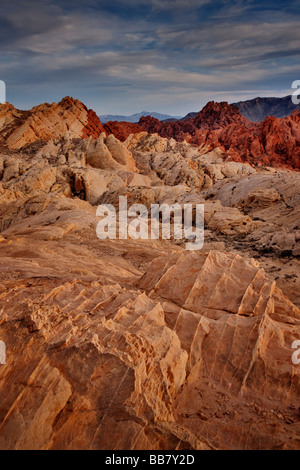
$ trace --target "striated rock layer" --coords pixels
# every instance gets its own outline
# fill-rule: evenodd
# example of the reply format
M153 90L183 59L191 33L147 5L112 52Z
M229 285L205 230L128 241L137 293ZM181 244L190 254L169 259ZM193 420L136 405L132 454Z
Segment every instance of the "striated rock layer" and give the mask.
M10 149L19 149L27 145L40 140L45 141L55 138L60 138L67 135L71 138L85 138L90 136L97 138L104 130L100 121L95 112L89 109L78 100L66 96L60 103L51 104L46 103L33 108L29 111L20 111L8 104L0 105L0 127L1 141L7 145Z
M1 337L7 345L7 364L0 367L0 449L236 449L299 448L299 386L300 370L291 363L291 344L299 336L300 312L267 277L257 263L237 255L212 251L208 254L194 253L164 249L158 244L135 242L94 242L91 233L80 243L76 226L50 238L35 231L25 233L11 232L9 244L0 244L2 277L0 298L1 306ZM73 204L68 211L80 210L83 218L88 216L84 208Z

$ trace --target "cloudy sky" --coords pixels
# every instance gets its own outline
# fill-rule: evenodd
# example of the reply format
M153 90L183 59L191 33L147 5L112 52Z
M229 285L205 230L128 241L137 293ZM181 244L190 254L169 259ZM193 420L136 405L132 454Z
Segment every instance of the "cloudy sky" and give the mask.
M26 109L45 101L50 102L56 101L67 95L80 99L99 114L114 113L129 114L143 110L155 111L181 115L201 109L209 100L233 102L258 96L284 96L291 93L291 83L300 78L300 0L219 0L99 0L72 1L30 0L1 0L0 33L1 48L0 63L0 80L5 80L7 88L7 99L17 107Z

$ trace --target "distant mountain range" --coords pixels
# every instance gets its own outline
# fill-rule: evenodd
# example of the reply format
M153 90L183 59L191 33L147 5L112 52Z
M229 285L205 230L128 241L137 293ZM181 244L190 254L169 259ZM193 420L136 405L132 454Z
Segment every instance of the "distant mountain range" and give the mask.
M189 113L181 119L179 120L184 121L185 121L191 118L195 118L198 114L200 112L191 112Z
M237 102L231 104L239 109L240 113L249 120L253 122L261 122L268 116L283 118L288 116L296 109L300 110L300 105L294 105L290 95L282 98L271 97L261 98L259 97L249 100ZM138 123L141 117L145 117L150 116L164 122L185 121L191 118L195 118L199 112L191 112L184 116L173 116L154 112L142 111L142 112L130 115L131 116L117 115L99 115L102 125L110 121L116 121L120 122L123 121L131 123Z
M282 118L289 116L292 112L296 109L300 110L300 105L295 105L292 101L291 96L285 96L287 97L279 98L272 97L268 98L256 98L251 100L236 102L238 103L231 103L238 108L241 114L249 120L253 122L259 122L264 120L268 116L272 116Z
M117 115L109 115L111 114L104 115L100 115L99 117L102 123L104 124L110 121L120 121L118 122L124 121L132 123L136 123L139 122L140 118L143 117L150 116L155 118L159 120L159 121L170 120L178 120L182 118L182 116L173 116L165 114L155 113L157 112L141 111L143 112L133 114L129 116Z
M300 110L300 105L296 105L292 103L291 95L281 98L270 97L264 98L259 97L249 100L237 102L231 104L239 109L240 113L249 120L253 122L260 122L264 120L267 116L272 116L282 118L289 116L292 112L296 109ZM195 118L199 112L190 112L184 117L179 120L185 121L191 118Z

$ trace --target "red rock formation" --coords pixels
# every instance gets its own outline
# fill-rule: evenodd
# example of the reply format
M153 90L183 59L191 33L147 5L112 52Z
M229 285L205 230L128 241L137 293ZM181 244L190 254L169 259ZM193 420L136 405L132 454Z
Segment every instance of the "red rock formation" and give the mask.
M225 102L217 103L211 101L195 117L188 120L164 123L150 116L140 118L139 125L133 125L129 123L114 123L108 127L104 126L107 131L115 134L120 140L124 141L130 133L138 133L141 129L149 133L157 133L162 137L173 138L179 141L185 140L194 145L206 145L211 151L218 146L231 160L247 162L256 165L278 166L295 169L300 169L300 112L295 110L292 115L282 119L268 116L262 123L252 123L242 116L236 107Z
M235 123L239 125L246 125L251 123L239 113L238 109L224 102L220 103L209 102L198 114L195 118L191 118L184 121L180 121L164 122L150 116L142 117L138 125L125 122L119 122L109 123L104 126L108 132L117 132L125 141L130 133L137 133L143 130L150 133L157 133L162 137L173 138L179 141L185 140L188 136L192 136L199 130L211 130L223 128L231 124Z
M206 129L213 130L227 127L228 126L234 124L247 126L253 124L241 115L237 108L225 102L216 103L211 101L200 111L196 117L190 119L193 123L196 129Z
M84 128L83 127L82 136L83 138L87 138L91 136L94 138L98 138L101 133L105 132L100 120L99 119L97 115L94 111L90 109L87 114L88 121Z
M120 122L116 121L109 121L109 122L103 125L105 131L109 136L109 134L113 134L116 138L122 142L124 142L130 134L132 134L139 133L143 131L142 127L138 124L126 122L124 121Z
M228 116L224 116L223 109L217 116L213 108L211 114L214 118L213 122L204 107L205 114L201 112L194 120L198 130L187 140L191 143L198 144L210 144L212 148L219 147L230 155L232 160L239 161L246 161L255 165L264 165L279 166L300 169L300 115L297 110L290 116L283 119L271 117L267 117L262 123L252 123L240 115L238 111L232 106L227 105L229 111Z
M47 141L51 139L58 139L67 135L74 138L86 138L91 136L96 139L104 129L97 115L78 100L66 96L60 103L54 103L50 104L46 103L33 108L29 111L22 111L16 110L12 105L0 105L0 140L12 149L20 149L25 146L40 140Z

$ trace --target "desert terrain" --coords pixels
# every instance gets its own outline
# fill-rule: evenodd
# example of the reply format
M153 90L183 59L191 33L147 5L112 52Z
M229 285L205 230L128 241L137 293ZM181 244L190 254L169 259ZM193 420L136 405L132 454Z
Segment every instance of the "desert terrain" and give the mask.
M232 105L211 102L196 116L185 121L164 123L149 117L142 117L139 123L110 122L103 125L95 113L78 100L66 96L60 103L42 104L29 111L21 111L7 103L0 106L0 338L6 344L6 364L0 365L0 449L133 449L170 450L195 449L300 449L300 366L292 362L292 343L300 338L300 114L297 110L286 118L267 117L261 122L250 122ZM185 240L98 240L96 233L98 204L111 204L118 210L119 196L126 196L130 204L205 204L205 241L201 251L185 250Z

